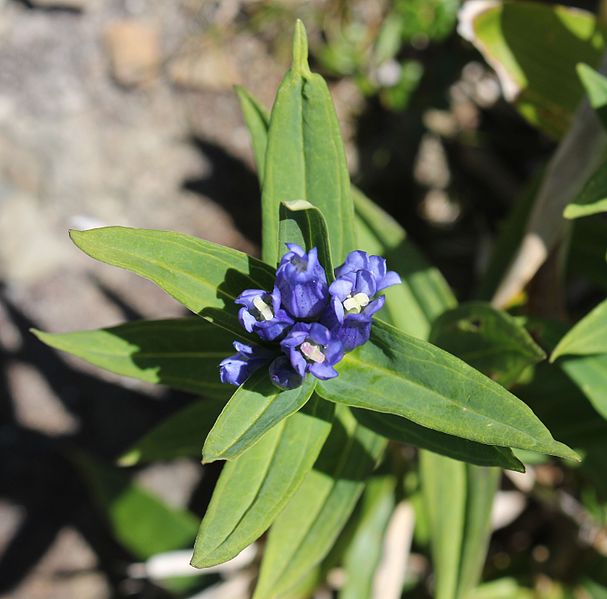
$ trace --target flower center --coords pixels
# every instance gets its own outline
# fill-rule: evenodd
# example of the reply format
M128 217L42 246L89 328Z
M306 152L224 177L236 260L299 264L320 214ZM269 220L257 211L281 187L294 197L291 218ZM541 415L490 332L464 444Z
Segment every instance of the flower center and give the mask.
M320 346L314 343L309 341L304 341L300 346L300 350L303 355L309 362L322 363L326 360L326 356L322 351Z
M364 293L357 293L353 296L349 296L343 301L343 306L347 314L359 314L370 302L370 298Z
M274 313L271 305L267 303L261 295L255 297L252 302L254 306L258 313L257 320L262 320L269 321L274 318Z

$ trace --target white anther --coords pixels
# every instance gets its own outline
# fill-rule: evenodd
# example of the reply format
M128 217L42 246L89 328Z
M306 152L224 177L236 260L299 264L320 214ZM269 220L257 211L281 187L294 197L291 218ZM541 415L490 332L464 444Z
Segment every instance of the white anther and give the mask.
M367 306L370 302L370 298L364 293L358 293L353 296L350 296L344 300L343 305L347 313L355 313L357 314L361 312L363 308Z
M317 363L322 363L325 361L326 357L318 345L305 341L300 347L301 353L310 361Z
M259 313L262 319L266 321L272 320L274 318L274 314L271 306L265 302L261 296L256 296L253 300L253 304Z

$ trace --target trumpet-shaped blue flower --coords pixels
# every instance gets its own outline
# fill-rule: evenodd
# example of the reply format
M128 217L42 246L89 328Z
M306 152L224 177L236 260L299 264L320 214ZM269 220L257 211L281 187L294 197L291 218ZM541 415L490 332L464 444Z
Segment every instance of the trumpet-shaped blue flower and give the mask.
M220 382L239 386L254 372L260 368L269 364L272 359L276 357L276 352L254 345L248 345L238 341L234 341L233 345L237 352L236 354L222 360L220 364Z
M281 308L281 295L278 288L274 287L273 291L269 293L263 290L255 289L246 290L236 298L235 303L243 306L239 311L239 320L247 332L254 332L265 341L272 341L280 337L293 325L294 321L285 310Z
M344 354L342 343L332 335L328 328L318 323L297 323L281 342L281 347L287 356L295 372L302 377L308 372L323 381L339 376L333 365L340 361Z
M387 270L386 260L380 256L371 255L361 250L356 250L349 253L343 265L335 269L335 274L337 278L356 273L360 271L366 271L373 277L376 287L376 292L381 291L387 287L401 283L400 277L396 272Z
M280 292L283 306L291 316L297 319L312 320L319 316L325 308L328 300L328 286L325 272L318 260L317 250L315 247L306 253L302 248L295 244L286 244L289 251L282 258L276 273L276 284Z

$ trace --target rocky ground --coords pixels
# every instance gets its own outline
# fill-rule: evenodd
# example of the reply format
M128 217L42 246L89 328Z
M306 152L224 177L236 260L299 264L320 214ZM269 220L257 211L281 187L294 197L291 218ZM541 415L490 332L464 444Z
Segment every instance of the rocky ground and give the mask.
M113 224L178 230L255 253L259 242L258 192L247 135L231 85L243 83L268 106L285 65L272 61L264 44L245 32L230 36L239 2L136 0L34 0L27 2L0 0L0 353L3 365L0 377L0 594L15 599L93 599L114 596L156 596L154 589L124 587L113 566L111 549L103 547L104 532L92 520L85 494L60 450L73 442L103 456L113 457L139 434L184 398L106 375L44 347L28 333L31 326L58 331L113 325L129 318L179 315L182 308L152 285L132 275L93 262L74 247L66 234L69 228ZM201 476L196 464L182 463L143 471L142 482L177 504L184 503Z

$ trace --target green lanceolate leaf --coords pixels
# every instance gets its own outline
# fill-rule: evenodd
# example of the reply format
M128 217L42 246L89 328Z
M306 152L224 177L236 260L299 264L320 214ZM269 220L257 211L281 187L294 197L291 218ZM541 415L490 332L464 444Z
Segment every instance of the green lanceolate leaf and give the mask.
M128 550L142 560L158 553L184 548L190 544L196 533L197 521L196 517L188 511L170 507L162 501L133 482L128 474L112 466L105 464L82 452L74 452L71 457L81 471L95 501L105 515L115 537Z
M204 443L203 452L203 463L219 460L233 460L257 442L269 429L304 406L314 391L316 378L309 376L305 377L301 386L288 390L281 390L271 382L267 370L262 368L255 373L238 388L224 408Z
M281 243L295 243L308 251L317 247L319 261L326 271L329 283L333 280L333 264L326 222L320 210L305 200L297 200L289 202L283 202L280 206L280 227L279 238Z
M607 353L603 354L578 357L566 358L559 360L558 364L561 368L587 398L596 410L607 420Z
M232 390L219 381L218 367L221 360L235 352L232 346L234 335L200 318L184 318L175 320L141 321L104 329L56 334L33 330L34 334L42 341L53 348L70 353L94 365L115 373L152 383L162 384L181 390L227 399Z
M564 211L564 216L569 219L573 219L605 212L607 212L607 164L603 164L593 174L587 182L575 201L568 205Z
M501 475L500 469L494 468L480 468L467 464L466 469L466 497L464 534L460 551L460 559L457 591L459 599L467 599L474 588L479 582L486 557L491 531L491 516L494 498L497 491Z
M355 407L399 415L428 428L490 445L527 449L577 460L577 455L566 446L555 441L545 427L527 406L502 387L465 363L431 344L411 337L381 322L376 322L373 327L371 340L345 357L338 366L340 375L331 381L320 381L316 391L326 399Z
M546 358L545 353L533 340L526 330L513 318L505 312L493 308L488 304L474 302L462 305L441 315L433 324L430 337L430 341L458 357L506 387L515 382L526 368Z
M183 457L199 457L201 452L202 444L225 405L225 400L219 399L206 399L196 401L171 416L150 431L129 448L119 459L119 464L123 466L129 466L144 462L173 459Z
M590 104L595 111L604 128L607 128L607 78L602 75L586 64L581 63L577 65L577 74L587 94Z
M513 102L527 120L550 135L559 137L567 131L572 115L583 95L583 89L577 76L576 67L579 62L598 65L605 43L603 34L595 16L590 13L566 6L533 2L518 2L496 3L488 1L475 3L461 13L459 31L472 42L494 68L499 76L507 99ZM550 36L541 34L550 30Z
M331 247L336 261L341 263L348 251L355 249L353 226L353 210L345 154L334 109L328 89L322 77L310 71L307 61L307 40L303 24L298 21L294 32L292 65L279 87L272 111L268 135L262 198L263 222L263 257L268 264L275 265L281 252L278 241L279 207L281 202L293 200L307 200L322 212L327 222Z
M280 596L294 586L327 554L349 517L364 487L366 479L375 467L385 448L386 440L360 425L347 409L342 407L337 410L337 417L330 435L316 463L296 493L272 526L262 564L258 584L254 595L254 599L268 599Z
M265 532L298 488L312 467L331 429L334 406L314 396L304 407L272 428L255 444L235 460L227 463L222 472L197 536L192 564L200 568L223 563L236 555Z
M88 255L98 260L133 272L153 282L193 312L239 336L245 334L237 318L238 307L233 301L244 289L253 288L272 290L274 283L274 270L261 262L241 252L207 241L175 232L119 227L105 227L86 231L71 231L70 235L75 244Z
M257 167L260 184L263 185L263 179L267 141L267 130L269 126L269 116L265 110L251 95L247 90L237 85L235 89L239 100L242 114L250 134L254 156Z
M446 309L456 305L456 301L449 287L438 270L430 265L407 238L406 233L399 224L358 190L353 189L356 212L356 229L360 247L366 251L386 257L389 268L399 273L402 279L402 284L389 290L386 297L384 313L392 324L407 333L420 338L428 337L431 322Z
M437 599L455 599L457 594L460 553L464 536L466 496L466 465L461 462L448 459L429 452L420 452L420 474L424 504L429 520L433 561L436 583L433 595Z
M367 599L373 596L373 581L382 555L385 532L395 506L396 477L391 474L377 474L371 478L367 484L359 505L355 530L344 554L343 565L346 576L346 581L339 594L339 599Z
M566 355L585 355L592 354L607 353L607 300L604 300L574 326L559 342L550 357L550 361L555 361L558 357Z
M360 409L352 409L354 416L368 428L394 441L431 451L450 458L482 466L496 466L520 472L526 471L523 464L517 459L509 448L492 446L478 443L423 427L400 416Z

